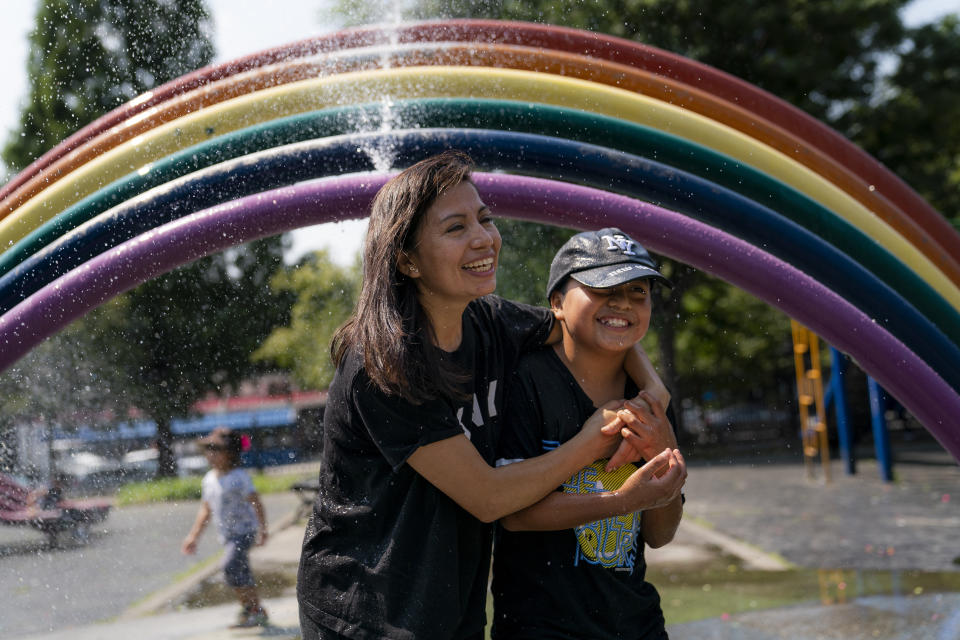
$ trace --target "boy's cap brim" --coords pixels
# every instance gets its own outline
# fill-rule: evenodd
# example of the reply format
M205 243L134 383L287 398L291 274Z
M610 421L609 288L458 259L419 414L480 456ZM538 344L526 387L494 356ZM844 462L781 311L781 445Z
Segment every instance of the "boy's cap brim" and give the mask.
M547 288L547 299L570 276L586 286L598 288L614 287L637 279L648 278L671 288L672 283L658 271L656 262L645 248L619 229L610 227L594 231L581 232L568 239L555 255L551 264Z
M584 285L594 288L602 289L614 287L639 279L645 279L656 280L668 288L672 287L672 283L655 269L645 265L633 262L608 265L568 274L570 277Z

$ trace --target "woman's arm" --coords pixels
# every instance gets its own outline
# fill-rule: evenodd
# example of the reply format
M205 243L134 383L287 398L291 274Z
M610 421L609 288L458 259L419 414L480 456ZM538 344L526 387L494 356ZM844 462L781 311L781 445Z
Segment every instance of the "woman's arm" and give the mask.
M418 448L408 459L410 466L430 482L481 521L491 522L533 504L554 490L575 472L599 458L605 457L616 444L623 424L613 411L620 403L609 403L592 415L577 435L562 446L545 454L516 463L499 467L491 467L464 435L444 439Z
M624 369L639 389L646 392L652 396L665 412L671 400L671 395L654 368L641 344L637 343L628 351L624 365Z
M676 450L665 450L635 471L630 476L619 489L596 493L578 494L554 492L535 504L501 519L501 524L508 530L546 531L567 529L590 522L635 512L657 509L677 501L686 477L686 468L682 455Z

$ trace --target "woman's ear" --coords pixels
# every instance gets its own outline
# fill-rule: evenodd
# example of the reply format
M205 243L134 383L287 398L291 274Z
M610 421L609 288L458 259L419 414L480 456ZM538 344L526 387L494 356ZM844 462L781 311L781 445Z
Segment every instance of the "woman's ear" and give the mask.
M418 267L413 263L406 252L401 251L398 255L397 262L397 269L406 276L412 278L420 278L420 273Z

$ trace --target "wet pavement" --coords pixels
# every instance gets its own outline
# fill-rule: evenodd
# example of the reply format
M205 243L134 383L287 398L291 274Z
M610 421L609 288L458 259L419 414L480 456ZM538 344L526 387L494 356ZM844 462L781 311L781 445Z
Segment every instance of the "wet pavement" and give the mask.
M824 483L822 470L814 466L813 479L808 479L805 466L796 462L754 462L734 465L717 462L692 469L686 487L687 502L685 516L709 522L717 530L778 554L795 565L812 568L913 569L932 571L960 571L960 469L946 452L926 451L901 452L894 467L895 483L883 483L874 460L861 461L854 476L845 475L839 461L832 462L830 483Z
M897 453L895 483L883 483L873 461L860 461L857 476L845 476L838 462L833 462L831 483L825 483L820 469L810 479L801 461L756 459L744 461L690 460L685 519L676 540L662 549L647 552L652 576L659 576L668 620L672 640L870 639L877 638L959 640L960 630L960 468L945 451L929 448ZM215 593L218 576L212 569L201 579L176 583L112 622L30 637L36 640L136 638L140 640L261 637L298 638L297 619L292 583L283 586L265 602L273 625L264 629L228 630L237 606L232 602L190 609L185 604L199 592ZM694 582L686 596L669 584L671 575L695 576L700 567L717 566L755 579L753 587L775 595L779 581L795 582L785 604L762 610L732 610L696 620L683 613L698 600L737 595L717 592L735 586ZM264 574L285 573L294 576L303 524L299 521L275 533L268 544L253 553L254 570ZM939 581L916 582L913 570L922 570ZM872 582L884 575L887 581L880 589ZM770 576L768 588L762 576ZM941 583L958 587L935 587Z

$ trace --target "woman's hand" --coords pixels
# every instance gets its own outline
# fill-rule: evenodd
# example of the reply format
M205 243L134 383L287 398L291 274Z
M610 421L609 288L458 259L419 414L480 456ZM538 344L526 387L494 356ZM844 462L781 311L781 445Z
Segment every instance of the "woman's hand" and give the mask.
M677 449L665 449L633 473L615 493L618 499L620 513L632 513L638 511L655 509L669 504L679 496L687 476L685 460Z
M677 449L677 443L672 426L663 408L653 395L646 391L641 391L635 399L626 401L617 414L624 426L620 432L624 441L610 459L606 468L611 471L628 462L636 462L640 460L650 460L665 449Z

